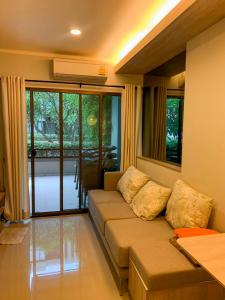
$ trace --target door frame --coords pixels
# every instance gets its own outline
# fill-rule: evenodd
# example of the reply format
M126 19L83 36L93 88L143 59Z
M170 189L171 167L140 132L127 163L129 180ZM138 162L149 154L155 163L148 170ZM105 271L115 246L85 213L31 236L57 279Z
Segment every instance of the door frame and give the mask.
M31 160L31 177L32 195L31 193L32 200L31 217L38 217L53 216L70 214L74 214L87 213L89 208L81 208L82 200L83 196L79 187L79 208L63 210L63 178L64 174L63 171L64 165L63 144L63 93L74 94L78 94L79 96L79 145L78 149L79 153L79 166L81 166L82 160L82 149L83 151L82 142L82 95L99 95L99 160L98 166L99 170L98 174L99 176L99 181L101 180L102 164L102 103L103 97L108 95L113 96L120 96L121 98L121 93L115 92L101 92L81 90L77 90L50 88L37 88L27 87L26 90L30 92L30 113L31 135L31 156L27 158ZM59 94L59 141L60 145L59 149L60 157L59 155L60 170L59 174L60 178L60 211L35 212L35 159L34 150L35 152L34 143L34 103L33 92L51 92ZM82 170L80 169L79 176L80 180L82 176Z

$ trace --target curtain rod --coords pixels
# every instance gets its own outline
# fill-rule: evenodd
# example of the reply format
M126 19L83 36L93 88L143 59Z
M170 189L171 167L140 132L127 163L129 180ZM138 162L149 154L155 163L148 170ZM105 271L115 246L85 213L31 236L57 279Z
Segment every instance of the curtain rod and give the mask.
M89 83L91 84L85 83L74 82L60 81L54 80L50 81L46 80L30 80L28 79L24 81L26 82L43 83L53 83L66 84L70 84L74 85L74 84L82 86L92 86L103 87L120 88L125 89L125 86L123 85L109 85L99 84L95 84ZM184 91L184 89L174 89L170 88L166 90L171 90ZM144 86L143 88L145 88Z
M125 88L124 84L123 86L115 85L109 85L99 84L89 83L91 84L86 83L74 82L60 81L54 80L50 81L46 80L32 80L26 79L28 80L24 80L27 82L42 83L54 83L65 84L69 84L73 85L75 84L81 86L79 87L86 86L90 86L105 87L116 88L120 88L124 89Z

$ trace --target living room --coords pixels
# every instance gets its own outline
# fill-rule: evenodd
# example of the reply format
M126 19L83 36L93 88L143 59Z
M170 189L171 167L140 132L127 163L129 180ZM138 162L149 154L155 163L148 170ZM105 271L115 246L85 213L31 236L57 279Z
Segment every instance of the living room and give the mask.
M0 255L1 296L7 299L142 299L224 299L224 272L216 269L223 266L224 259L218 249L224 250L222 242L225 225L224 187L225 163L223 156L225 149L224 99L225 41L225 1L188 0L160 1L87 1L80 3L68 0L64 2L41 1L31 4L25 1L15 4L10 1L3 3L0 13L1 20L0 73L1 78L0 119L0 191L2 207L1 214ZM170 190L166 202L152 219L138 214L134 207L135 200L127 200L122 180L133 165L146 180L133 195L134 199L147 184L153 182L166 190ZM175 192L176 184L182 181L191 194L189 200L193 194L208 200L210 212L205 223L180 224L176 225L173 218L169 218L169 203ZM206 231L202 243L208 238L206 245L219 245L214 249L205 247L203 252L213 254L219 259L208 267L189 245L188 240L201 244L199 236L179 239L186 240L175 247L169 240L175 236L174 229L201 229ZM193 218L204 211L202 207L196 212L197 201L190 209ZM190 257L197 259L197 265L189 261ZM155 236L163 238L154 243ZM210 230L217 232L209 236ZM132 183L138 183L138 177Z

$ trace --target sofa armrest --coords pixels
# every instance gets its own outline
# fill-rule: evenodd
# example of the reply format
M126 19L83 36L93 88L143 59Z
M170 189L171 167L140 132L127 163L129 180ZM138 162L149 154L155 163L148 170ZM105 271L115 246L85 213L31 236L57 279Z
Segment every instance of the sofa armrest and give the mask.
M123 172L117 171L115 172L106 172L104 175L104 190L107 191L111 191L116 190L117 183L123 174Z

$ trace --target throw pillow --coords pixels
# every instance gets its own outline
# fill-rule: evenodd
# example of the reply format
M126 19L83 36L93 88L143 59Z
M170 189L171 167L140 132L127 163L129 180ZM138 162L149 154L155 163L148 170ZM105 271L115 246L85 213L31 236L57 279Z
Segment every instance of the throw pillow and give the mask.
M166 206L168 200L171 193L171 189L169 188L164 187L152 181L150 181L144 185L135 196L132 201L131 206L135 214L139 217L145 220L153 220Z
M205 195L198 192L181 180L178 180L175 184L170 198L167 204L166 217L167 221L175 228L190 228L199 227L206 228L208 223L209 218L211 213L212 207L213 206L211 198Z
M117 187L123 196L126 202L131 203L131 202L133 198L143 185L149 180L149 176L136 169L134 166L130 166L123 175L118 182Z
M219 234L219 232L215 230L211 229L201 228L179 228L174 230L175 236L178 238L190 237L197 236L208 235L215 234Z

